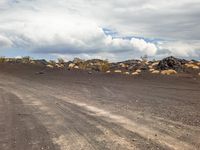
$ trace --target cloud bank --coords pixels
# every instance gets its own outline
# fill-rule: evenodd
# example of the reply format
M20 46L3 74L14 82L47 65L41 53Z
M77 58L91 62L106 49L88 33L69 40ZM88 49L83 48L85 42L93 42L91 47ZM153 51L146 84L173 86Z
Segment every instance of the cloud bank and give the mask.
M194 57L199 59L200 42L199 26L200 20L197 19L200 13L200 2L196 0L191 1L187 0L170 1L142 0L127 0L125 4L123 0L103 0L99 1L91 0L62 0L33 0L29 1L25 0L1 0L0 5L0 48L3 49L7 48L12 49L24 49L33 53L62 56L68 58L79 56L85 58L105 58L114 60L138 57L146 54L151 57L162 57L172 55L182 57Z

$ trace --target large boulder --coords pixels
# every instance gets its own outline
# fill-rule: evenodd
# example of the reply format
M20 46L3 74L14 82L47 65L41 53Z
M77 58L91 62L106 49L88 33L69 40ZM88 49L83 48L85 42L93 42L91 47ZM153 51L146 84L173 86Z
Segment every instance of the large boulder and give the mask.
M172 69L178 71L183 71L183 65L187 62L183 59L179 59L171 56L166 58L165 58L159 62L158 66L157 64L157 69L162 70L167 70Z

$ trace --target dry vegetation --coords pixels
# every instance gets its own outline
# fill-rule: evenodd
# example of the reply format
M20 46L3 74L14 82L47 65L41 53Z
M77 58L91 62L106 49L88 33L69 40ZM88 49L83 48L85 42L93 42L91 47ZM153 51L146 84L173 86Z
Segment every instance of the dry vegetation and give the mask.
M4 57L0 57L0 63L2 63L6 62L6 58Z

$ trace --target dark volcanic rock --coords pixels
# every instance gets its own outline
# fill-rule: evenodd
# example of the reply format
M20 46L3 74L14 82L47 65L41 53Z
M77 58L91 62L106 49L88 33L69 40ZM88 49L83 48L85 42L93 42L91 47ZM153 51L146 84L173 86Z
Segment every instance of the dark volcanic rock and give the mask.
M44 74L44 71L40 71L38 72L34 73L37 75Z
M159 62L158 67L157 65L157 69L162 70L172 69L178 71L183 71L183 66L187 61L183 59L179 59L172 56L165 58Z

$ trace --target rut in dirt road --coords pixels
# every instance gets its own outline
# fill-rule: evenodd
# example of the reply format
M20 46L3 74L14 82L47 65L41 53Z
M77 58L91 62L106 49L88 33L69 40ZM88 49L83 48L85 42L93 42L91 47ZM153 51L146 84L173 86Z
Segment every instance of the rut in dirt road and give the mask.
M0 123L1 121L0 128L1 128L0 135L1 135L0 142L0 146L2 150L15 150L36 149L48 149L52 150L57 149L56 146L50 138L48 133L46 129L33 115L34 112L29 111L27 108L22 102L15 94L5 91L2 89L0 89L0 107L1 105L0 114Z

